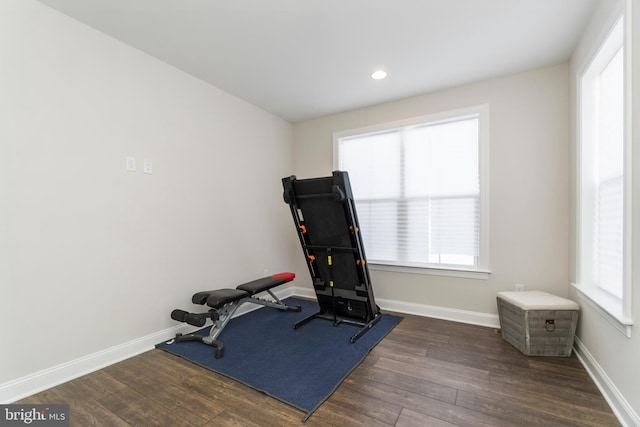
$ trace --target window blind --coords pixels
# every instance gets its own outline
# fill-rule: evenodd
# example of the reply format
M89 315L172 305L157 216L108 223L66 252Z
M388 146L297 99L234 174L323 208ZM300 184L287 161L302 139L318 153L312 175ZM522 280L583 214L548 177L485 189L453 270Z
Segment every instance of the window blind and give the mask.
M593 170L593 177L596 183L596 214L593 222L596 245L595 281L600 287L618 297L622 298L623 268L623 174L624 170L623 127L624 107L623 78L623 49L618 49L612 59L604 68L596 79L595 89L597 93L597 140L595 148L596 154L596 166Z
M349 172L358 211L359 220L369 262L384 264L423 267L438 265L476 267L480 253L480 187L479 154L479 119L477 114L440 122L414 125L363 135L341 138L338 146L339 168Z

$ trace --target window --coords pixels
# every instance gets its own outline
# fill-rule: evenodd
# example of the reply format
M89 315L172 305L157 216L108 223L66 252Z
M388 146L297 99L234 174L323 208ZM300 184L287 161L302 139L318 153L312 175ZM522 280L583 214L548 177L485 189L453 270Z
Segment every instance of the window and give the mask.
M388 266L488 272L486 195L488 106L482 106L377 127L344 132L334 135L336 168L349 173L358 212L359 221L369 263Z
M629 172L625 166L626 138L625 133L625 87L624 20L620 18L588 66L579 79L579 169L578 183L579 187L578 274L578 288L593 301L624 324L629 323L625 319L630 317L626 311L624 302L628 292L626 286L625 244L627 237L625 233L626 180Z

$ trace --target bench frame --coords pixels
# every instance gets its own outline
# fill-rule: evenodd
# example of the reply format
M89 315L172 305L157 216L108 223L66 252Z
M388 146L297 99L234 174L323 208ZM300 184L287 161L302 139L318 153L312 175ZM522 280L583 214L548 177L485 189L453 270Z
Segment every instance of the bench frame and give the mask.
M215 348L215 358L223 358L224 344L218 338L241 305L248 303L270 307L285 311L301 312L301 306L288 306L273 293L271 289L293 280L295 273L282 273L270 276L239 285L234 289L223 289L199 292L193 295L192 300L194 304L208 305L211 309L203 313L190 313L183 310L175 309L171 314L172 319L190 324L194 326L204 326L209 318L213 323L207 336L196 334L198 333L184 334L179 333L168 343L187 341L198 341L211 346ZM265 292L273 299L260 298L255 295Z

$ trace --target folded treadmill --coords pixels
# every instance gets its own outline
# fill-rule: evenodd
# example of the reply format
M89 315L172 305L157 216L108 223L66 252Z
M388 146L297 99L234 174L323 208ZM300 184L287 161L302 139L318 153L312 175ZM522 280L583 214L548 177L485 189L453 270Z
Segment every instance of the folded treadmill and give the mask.
M351 338L352 344L379 321L380 311L375 302L358 222L355 204L347 171L335 171L328 177L305 179L298 179L294 176L283 178L284 200L289 205L309 271L320 308L318 312L294 324L295 329L314 319L331 320L336 327L342 323L361 327Z

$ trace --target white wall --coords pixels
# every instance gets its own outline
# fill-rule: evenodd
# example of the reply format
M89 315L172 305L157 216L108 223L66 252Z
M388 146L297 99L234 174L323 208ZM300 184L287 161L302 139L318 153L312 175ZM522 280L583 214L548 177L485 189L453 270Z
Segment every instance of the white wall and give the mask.
M542 290L566 297L568 280L569 112L568 64L554 66L473 84L295 124L294 129L295 152L294 161L296 174L300 178L328 175L332 169L332 136L335 132L487 103L490 109L490 267L492 272L488 280L371 271L376 298L401 302L496 315L496 293L501 290L514 290L515 283L524 283L529 290ZM297 261L303 262L301 254Z
M620 419L628 425L640 425L640 371L637 366L640 355L640 337L634 325L632 329L632 337L628 338L620 332L591 306L571 287L571 298L581 303L581 316L576 334L578 341L578 353L589 370ZM618 12L623 9L626 2L631 7L631 0L602 0L583 36L570 62L572 128L576 129L577 91L578 73L583 69L606 35ZM633 211L632 236L632 314L636 320L640 309L640 288L638 284L640 277L640 225L638 213L640 209L640 199L638 191L640 187L640 139L640 83L636 78L632 85L633 92L629 92L632 104L633 186L633 194L632 207ZM570 282L576 282L576 183L576 140L577 130L572 131L571 155L571 221ZM628 22L633 22L630 40L632 64L632 69L640 71L640 6L634 2ZM639 73L635 71L634 79Z
M163 332L177 324L168 317L174 307L190 308L191 292L226 287L261 276L266 268L273 272L290 269L294 241L289 210L282 200L280 179L292 172L292 125L32 0L3 0L0 4L0 288L0 387L93 354ZM125 156L136 156L138 172L125 172ZM143 158L153 159L153 175L142 174Z

